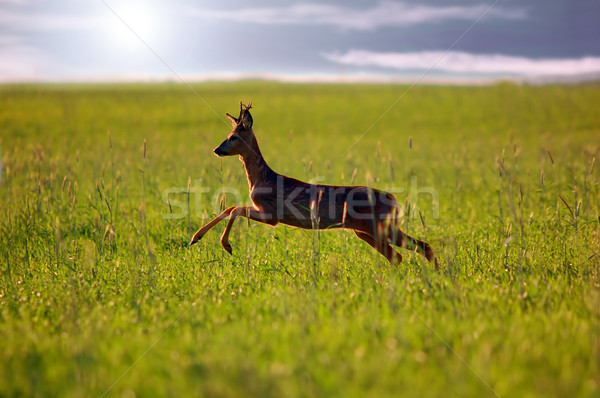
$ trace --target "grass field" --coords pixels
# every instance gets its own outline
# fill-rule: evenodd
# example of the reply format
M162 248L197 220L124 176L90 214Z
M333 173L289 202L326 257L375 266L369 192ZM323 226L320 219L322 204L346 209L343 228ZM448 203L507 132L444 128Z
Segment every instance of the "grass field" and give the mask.
M258 82L194 84L193 91L181 85L0 86L0 229L0 396L344 396L597 397L600 393L600 137L600 85L528 87L502 84L486 87L451 87L360 85L299 85ZM302 179L335 184L366 184L394 192L405 208L403 229L432 243L442 265L439 274L420 256L403 250L404 262L396 268L350 232L310 231L237 220L231 235L233 257L218 244L223 222L191 249L186 246L193 231L226 204L248 201L246 176L236 157L219 159L211 153L230 131L224 112L237 113L239 99L253 102L254 129L266 160L275 171Z

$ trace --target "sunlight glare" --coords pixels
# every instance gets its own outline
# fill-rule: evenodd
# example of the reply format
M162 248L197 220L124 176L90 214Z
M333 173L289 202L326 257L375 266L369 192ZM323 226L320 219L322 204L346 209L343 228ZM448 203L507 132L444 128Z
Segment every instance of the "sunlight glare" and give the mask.
M133 50L144 46L142 41L149 45L156 41L160 36L160 25L159 14L154 4L148 2L128 1L114 6L113 10L119 16L113 18L113 22L110 26L110 34L113 40L122 48L128 50Z

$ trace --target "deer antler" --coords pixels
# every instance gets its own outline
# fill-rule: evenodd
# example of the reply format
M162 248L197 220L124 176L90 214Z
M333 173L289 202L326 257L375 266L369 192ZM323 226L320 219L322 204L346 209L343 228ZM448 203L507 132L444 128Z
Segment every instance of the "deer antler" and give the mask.
M248 103L248 105L244 105L242 101L240 99L240 114L244 111L246 111L252 108L252 102Z
M252 102L248 103L248 105L244 105L242 101L240 99L240 113L238 118L240 121L245 110L246 111L247 111L252 108Z

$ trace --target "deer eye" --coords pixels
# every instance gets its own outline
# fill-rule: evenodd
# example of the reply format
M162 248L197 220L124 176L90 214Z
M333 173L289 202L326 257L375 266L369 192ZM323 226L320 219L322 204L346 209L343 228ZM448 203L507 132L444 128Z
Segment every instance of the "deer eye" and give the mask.
M234 135L230 137L230 141L234 141L238 140L238 137Z

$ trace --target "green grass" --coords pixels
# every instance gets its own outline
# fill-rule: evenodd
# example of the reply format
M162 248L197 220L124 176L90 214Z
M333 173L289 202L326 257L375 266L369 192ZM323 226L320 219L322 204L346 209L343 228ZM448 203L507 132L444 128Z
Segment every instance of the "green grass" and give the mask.
M305 85L247 82L194 85L195 93L180 85L0 86L1 175L0 194L0 396L354 396L591 397L600 395L600 171L600 85L554 86L426 87L341 85ZM219 195L222 190L241 193L247 202L247 185L241 164L236 158L217 159L211 151L230 132L223 113L235 113L240 99L253 102L254 128L264 156L274 170L300 179L339 184L352 182L393 190L406 208L403 229L432 243L443 268L439 274L420 257L403 250L404 262L396 268L350 232L306 231L239 220L231 231L232 257L218 244L223 222L191 249L186 246L192 233L224 204L233 204L235 195Z

